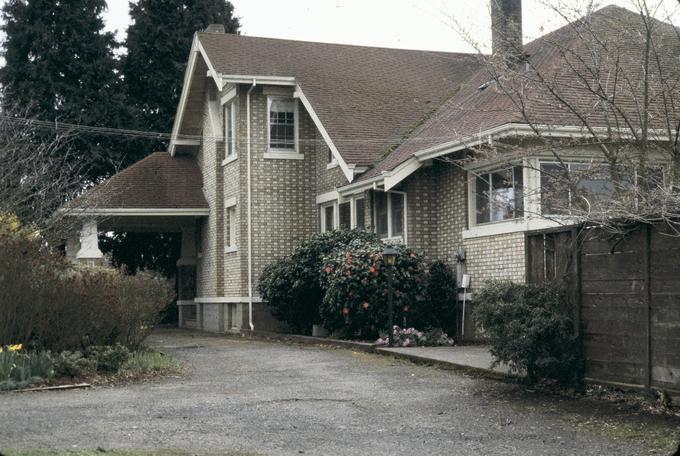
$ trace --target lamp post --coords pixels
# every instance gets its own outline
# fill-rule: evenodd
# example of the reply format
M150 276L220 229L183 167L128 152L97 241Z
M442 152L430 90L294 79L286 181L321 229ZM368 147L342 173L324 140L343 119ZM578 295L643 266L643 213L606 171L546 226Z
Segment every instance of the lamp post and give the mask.
M389 326L388 333L388 346L393 347L394 328L393 317L393 282L394 268L398 251L392 246L388 244L383 251L383 263L387 266L388 288L388 322Z

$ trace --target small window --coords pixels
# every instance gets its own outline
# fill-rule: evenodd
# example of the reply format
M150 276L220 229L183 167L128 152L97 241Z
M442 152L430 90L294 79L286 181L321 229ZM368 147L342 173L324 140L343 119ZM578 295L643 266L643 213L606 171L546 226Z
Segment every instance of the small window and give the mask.
M355 210L355 228L363 230L365 227L365 209L364 198L359 198L354 200Z
M476 223L479 224L523 217L523 169L521 165L497 171L478 175L475 180Z
M340 203L339 206L339 229L343 230L347 230L351 228L351 204L348 200L348 202Z
M375 227L376 233L381 238L385 238L389 237L388 224L388 205L387 200L388 198L387 193L381 192L375 192Z
M225 242L227 249L236 250L236 237L237 233L236 214L236 206L231 206L226 209L226 221L225 225L226 229L225 238Z
M380 238L384 238L405 237L405 194L398 192L374 192L375 198L375 228L376 232Z
M335 204L331 204L321 208L321 231L324 232L331 231L335 229Z
M234 155L235 147L235 141L234 137L235 127L235 107L234 103L230 103L224 106L224 127L225 149L225 159Z
M337 162L334 156L330 147L328 147L327 158L327 163L331 165L334 164L338 163Z
M297 123L296 116L296 100L292 98L269 98L269 148L276 150L295 151L297 146L296 142L296 127Z

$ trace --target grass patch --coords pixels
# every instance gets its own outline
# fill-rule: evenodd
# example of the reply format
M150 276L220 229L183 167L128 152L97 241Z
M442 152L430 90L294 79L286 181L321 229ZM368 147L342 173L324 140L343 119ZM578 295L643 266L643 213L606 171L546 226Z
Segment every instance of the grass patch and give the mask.
M128 359L123 365L121 369L136 374L140 374L166 372L177 372L181 370L182 366L181 361L176 357L155 351L148 350L131 353Z
M577 427L607 438L622 441L637 442L642 444L649 450L649 454L669 454L678 449L680 442L680 427L666 426L659 424L654 424L636 423L635 425L607 420L593 418L589 418L584 420L579 420L575 423Z

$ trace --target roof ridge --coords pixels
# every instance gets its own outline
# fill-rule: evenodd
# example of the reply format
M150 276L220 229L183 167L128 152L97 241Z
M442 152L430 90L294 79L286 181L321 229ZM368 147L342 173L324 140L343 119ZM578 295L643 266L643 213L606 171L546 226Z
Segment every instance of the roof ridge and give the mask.
M223 37L229 39L239 39L283 42L295 44L305 44L338 47L358 48L380 50L403 52L430 53L451 56L468 57L475 56L477 52L463 52L441 51L425 49L401 48L382 46L376 46L342 43L338 43L319 41L301 40L286 38L279 38L259 36L238 34L208 32L202 31L195 32L199 37L202 35L207 35L211 37Z

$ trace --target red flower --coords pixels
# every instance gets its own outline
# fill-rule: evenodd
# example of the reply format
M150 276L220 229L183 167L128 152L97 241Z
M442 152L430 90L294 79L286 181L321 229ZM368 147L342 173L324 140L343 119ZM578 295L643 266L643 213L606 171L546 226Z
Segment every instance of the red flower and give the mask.
M362 305L363 309L366 310L368 309L369 305L369 303L367 302L363 302Z
M325 272L327 273L331 273L333 270L334 269L330 266L328 266L325 268Z
M347 316L349 313L349 308L347 307L343 307L342 312L343 315Z
M404 312L408 312L409 308L408 305L405 305L403 308L403 310Z

